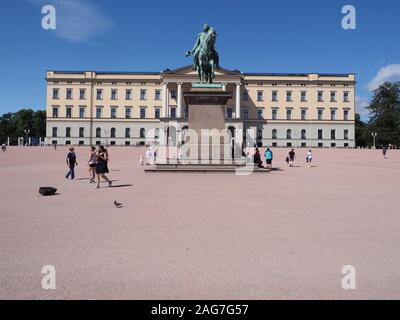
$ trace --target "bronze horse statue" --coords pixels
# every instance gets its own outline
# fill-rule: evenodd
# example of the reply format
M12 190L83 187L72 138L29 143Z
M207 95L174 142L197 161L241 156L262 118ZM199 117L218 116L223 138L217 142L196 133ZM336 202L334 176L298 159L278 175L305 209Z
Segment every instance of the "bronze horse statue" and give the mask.
M193 68L197 71L199 75L199 79L201 83L207 83L211 84L215 76L215 71L219 66L219 57L217 52L214 47L216 42L217 34L215 30L207 25L204 25L204 31L199 35L193 50L187 52L186 56L192 55L194 58L194 63Z

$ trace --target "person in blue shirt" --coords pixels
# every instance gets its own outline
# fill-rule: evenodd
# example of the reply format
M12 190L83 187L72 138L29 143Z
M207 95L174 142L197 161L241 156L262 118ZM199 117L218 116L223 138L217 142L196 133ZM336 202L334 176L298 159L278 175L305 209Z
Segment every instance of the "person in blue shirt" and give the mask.
M272 163L273 157L273 153L269 147L268 146L265 152L266 164L267 164L266 167L267 169L272 170Z

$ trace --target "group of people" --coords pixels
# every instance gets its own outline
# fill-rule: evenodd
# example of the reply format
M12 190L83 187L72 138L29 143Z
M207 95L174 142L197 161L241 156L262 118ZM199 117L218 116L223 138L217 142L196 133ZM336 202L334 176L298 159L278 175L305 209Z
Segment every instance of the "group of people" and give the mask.
M265 168L268 170L272 170L273 153L270 147L267 147L267 148L264 155L266 163L266 167L264 167L260 152L258 148L256 148L254 156L254 162L257 166L261 168ZM296 154L294 150L295 149L291 149L287 156L286 161L290 167L293 167L296 158ZM306 159L306 163L308 167L311 167L313 157L312 150L307 151Z
M97 186L94 188L96 189L100 188L100 184L101 178L107 182L110 188L112 186L112 182L106 175L109 171L108 167L109 155L107 150L103 145L99 145L97 149L93 146L90 147L90 153L89 160L87 164L89 168L90 176L91 176L90 183L96 183L96 175L97 177ZM75 152L75 148L71 147L67 155L66 162L69 169L65 177L67 179L71 178L71 180L75 180L75 168L78 164L77 159Z
M7 151L7 148L5 144L3 144L1 145L1 149L3 152Z
M153 147L148 147L145 153L144 159L141 155L140 159L140 163L143 167L143 165L147 165L148 166L153 164L156 163L157 159L157 149Z

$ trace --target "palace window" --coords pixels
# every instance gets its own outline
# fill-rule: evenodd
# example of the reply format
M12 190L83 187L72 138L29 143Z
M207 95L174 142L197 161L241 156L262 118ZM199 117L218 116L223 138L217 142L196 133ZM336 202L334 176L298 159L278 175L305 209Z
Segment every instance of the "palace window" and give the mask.
M176 118L176 107L172 107L171 110L171 118L174 118L172 119Z
M286 100L287 102L291 102L292 100L292 91L287 91L286 94Z
M258 128L257 131L257 139L262 139L263 137L263 129L262 128Z
M67 100L71 100L72 98L72 89L67 89L66 92L66 98Z
M307 92L305 91L301 91L301 102L306 102L307 100Z
M291 129L287 129L286 134L286 138L288 139L292 139L292 133Z
M331 132L331 140L336 140L336 130L332 129Z
M71 118L72 116L72 107L66 107L66 118Z
M116 107L112 107L111 110L111 118L114 119L116 118L117 108Z
M278 114L278 109L272 109L272 120L277 120Z
M142 128L140 130L140 138L145 138L145 130L146 129Z
M131 119L131 107L126 107L125 110L125 118L129 119L130 117Z
M349 92L347 91L346 90L343 94L343 102L349 102Z
M343 117L344 115L344 120L347 121L349 120L349 110L345 109L347 110L344 110Z
M318 102L323 102L323 91L318 91L318 99L317 97Z
M171 97L172 99L176 99L177 95L177 93L176 89L172 89L171 92Z
M331 109L331 120L336 120L336 109Z
M80 107L79 110L79 116L80 118L84 118L85 116L85 107Z
M147 90L145 89L141 89L140 92L140 100L147 100Z
M161 109L157 108L155 110L155 118L158 119L160 118L160 110Z
M272 100L273 102L277 102L278 100L278 91L274 90L273 92L272 90Z
M125 138L130 138L131 136L131 129L130 128L126 128L125 131Z
M80 96L79 94L80 100L85 100L86 98L86 90L84 89L80 89Z
M344 140L348 140L349 138L349 130L345 129L347 130L344 130Z
M323 109L318 109L317 114L318 120L323 120Z
M131 100L132 98L132 90L126 90L126 98L125 96L126 100Z
M233 109L231 108L227 108L227 117L228 119L232 119L233 111Z
M161 90L155 90L155 100L161 100Z
M140 117L141 119L145 119L146 117L146 108L142 107L141 109L140 107Z
M84 137L84 133L85 129L84 127L80 127L79 130L79 138L83 138Z
M96 91L96 99L98 100L102 100L103 98L103 90L99 89Z
M96 110L96 118L101 118L102 116L102 107L97 107Z
M58 100L59 98L59 89L53 89L53 99Z
M330 101L332 102L336 102L336 91L331 91L330 97L331 95Z
M111 92L111 100L117 100L117 90L116 89L112 89Z
M301 120L306 120L307 118L307 109L301 109Z
M286 112L286 119L288 120L292 120L292 109L287 109Z
M99 127L97 128L96 129L96 138L101 138L101 128Z
M52 130L52 137L57 137L58 135L58 128L57 127L53 127Z
M263 109L259 108L257 110L257 119L259 120L263 120Z
M248 120L249 118L249 111L246 107L244 110L243 108L243 118L244 120Z
M301 139L303 139L303 140L307 139L306 132L305 128L304 130L303 128L301 131Z
M58 118L58 109L60 108L56 107L53 107L52 110L52 117L54 118Z
M318 131L318 139L321 140L323 139L323 131L324 130L320 129Z
M263 91L257 91L257 101L263 101L264 100L263 95Z
M243 93L243 101L248 101L249 99L248 91L246 90L244 90Z
M272 132L272 139L276 140L277 138L277 129L273 129Z
M110 137L112 138L116 138L116 128L112 127L114 128L111 128L110 133Z

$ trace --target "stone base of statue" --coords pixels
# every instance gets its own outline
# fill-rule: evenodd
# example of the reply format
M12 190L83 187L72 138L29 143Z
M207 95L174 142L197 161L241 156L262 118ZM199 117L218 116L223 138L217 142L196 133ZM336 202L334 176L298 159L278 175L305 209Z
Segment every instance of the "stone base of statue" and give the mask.
M148 172L174 172L178 171L183 172L193 171L204 172L238 172L238 170L256 172L258 171L249 160L242 157L242 146L241 141L243 134L241 130L236 134L238 139L235 141L235 129L243 129L240 123L236 123L234 128L231 120L227 123L226 116L226 107L227 103L232 97L232 92L225 91L222 85L218 84L193 84L191 89L183 94L184 99L188 110L187 129L178 146L168 142L168 137L165 147L166 152L159 153L159 156L154 165L145 169ZM161 146L157 150L164 150Z
M188 125L189 129L186 135L181 156L181 159L187 162L196 163L228 164L232 162L232 150L234 146L231 133L227 130L225 110L228 100L232 98L232 92L224 91L221 85L215 84L194 84L191 90L184 93L184 97L188 110Z

